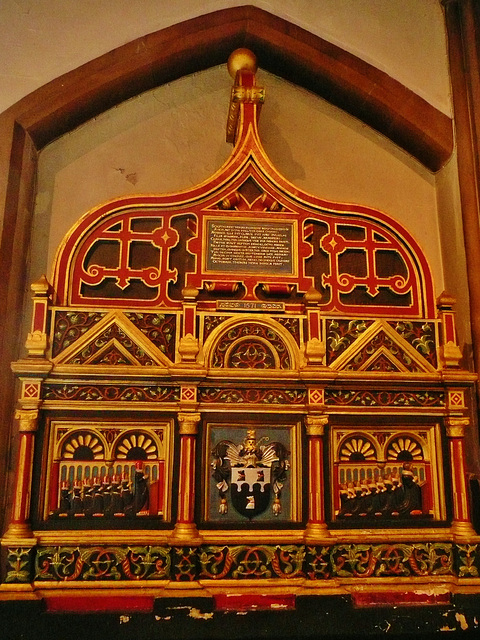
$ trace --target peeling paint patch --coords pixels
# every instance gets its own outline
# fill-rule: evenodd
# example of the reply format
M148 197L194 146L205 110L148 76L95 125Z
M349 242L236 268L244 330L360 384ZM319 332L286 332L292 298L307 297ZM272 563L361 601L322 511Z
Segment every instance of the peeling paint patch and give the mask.
M130 173L125 176L125 178L126 180L133 185L136 185L138 181L138 178L137 173Z
M115 171L117 171L126 178L124 179L133 185L136 185L138 181L138 176L136 172L132 172L127 174L125 169L121 167L117 167L119 168L115 168Z
M455 615L456 620L459 622L462 630L465 631L469 626L466 619L465 615L457 612Z
M194 607L186 606L179 606L177 607L168 607L171 609L179 610L183 609L188 610L188 616L195 619L202 619L207 620L213 618L213 612L209 612L203 613L198 609Z
M171 620L172 618L172 616L166 616L162 617L162 616L155 615L155 619L158 621L165 620Z
M442 631L451 631L453 632L458 630L455 628L451 628L447 625L445 626L440 628L439 630Z
M130 622L131 617L127 615L121 615L119 619L120 620L120 624L124 624Z
M215 609L222 611L250 611L283 610L295 610L295 595L263 594L217 594L214 596L215 602Z
M211 612L201 613L199 609L195 608L191 608L191 609L188 615L193 618L198 619L202 619L207 620L213 618L213 612Z
M414 593L418 595L434 596L442 594L449 594L450 592L449 588L438 586L432 586L432 587L414 590Z

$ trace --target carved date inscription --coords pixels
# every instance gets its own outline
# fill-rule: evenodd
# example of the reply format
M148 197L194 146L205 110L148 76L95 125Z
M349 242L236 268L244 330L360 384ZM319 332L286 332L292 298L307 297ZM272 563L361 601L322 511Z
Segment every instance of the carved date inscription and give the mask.
M267 221L209 220L207 227L207 262L206 267L208 271L217 271L271 274L294 274L293 259L293 225L289 223L277 223Z

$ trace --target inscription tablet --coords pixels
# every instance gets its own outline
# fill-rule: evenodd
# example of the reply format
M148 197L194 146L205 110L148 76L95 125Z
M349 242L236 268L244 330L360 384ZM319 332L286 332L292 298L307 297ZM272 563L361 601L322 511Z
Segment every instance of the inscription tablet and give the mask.
M207 238L206 267L207 271L220 272L233 272L294 275L293 246L293 224L265 221L223 220L209 220L207 224Z

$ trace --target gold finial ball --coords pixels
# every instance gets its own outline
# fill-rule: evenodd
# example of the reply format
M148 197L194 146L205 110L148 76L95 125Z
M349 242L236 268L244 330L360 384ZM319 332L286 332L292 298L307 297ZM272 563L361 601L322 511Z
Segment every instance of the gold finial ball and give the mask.
M227 66L230 76L235 79L237 71L242 70L248 70L255 73L257 69L257 60L255 54L247 48L239 48L232 52L228 59Z

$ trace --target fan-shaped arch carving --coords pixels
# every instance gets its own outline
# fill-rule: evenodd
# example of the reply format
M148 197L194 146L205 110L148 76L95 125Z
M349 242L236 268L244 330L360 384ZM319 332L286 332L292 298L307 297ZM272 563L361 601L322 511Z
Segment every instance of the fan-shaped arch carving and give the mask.
M105 447L99 435L86 430L76 431L68 435L63 442L60 449L62 458L67 460L82 461L90 461L104 459L105 455Z
M369 461L373 461L377 459L377 453L375 445L363 434L354 434L346 437L341 443L339 447L339 457L341 461L360 462Z
M388 443L386 447L386 460L395 460L401 462L419 460L423 460L424 458L423 448L416 438L409 434L401 434L393 437Z
M116 460L156 460L159 456L159 447L153 435L139 430L135 430L121 435L117 440L114 447L114 456Z
M225 357L225 366L228 368L261 369L276 369L280 368L280 359L277 352L268 341L261 338L244 337L235 341L227 350Z

